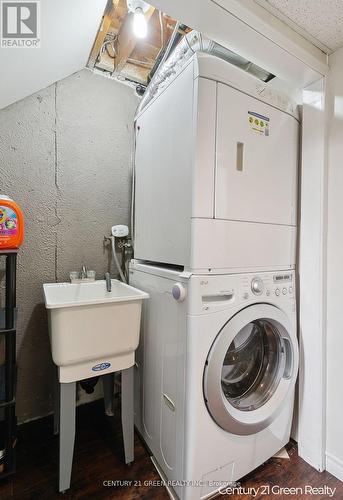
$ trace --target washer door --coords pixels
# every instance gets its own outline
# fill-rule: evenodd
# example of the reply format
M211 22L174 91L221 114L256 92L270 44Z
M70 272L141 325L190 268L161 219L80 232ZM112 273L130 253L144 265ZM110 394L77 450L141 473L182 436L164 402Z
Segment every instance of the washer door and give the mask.
M208 355L204 372L204 390L205 400L208 410L215 422L225 430L238 435L248 435L258 432L268 426L278 414L288 393L294 385L298 368L298 343L287 316L276 307L266 304L256 304L240 311L222 328L214 342Z

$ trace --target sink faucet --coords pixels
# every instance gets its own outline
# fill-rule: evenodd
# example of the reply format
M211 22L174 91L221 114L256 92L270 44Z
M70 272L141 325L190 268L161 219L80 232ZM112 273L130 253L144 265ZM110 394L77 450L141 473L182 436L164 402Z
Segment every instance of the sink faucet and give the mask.
M111 282L110 273L108 272L106 272L105 275L106 284L107 292L111 292Z
M87 277L87 270L86 266L83 265L81 269L80 276L81 279L83 279Z

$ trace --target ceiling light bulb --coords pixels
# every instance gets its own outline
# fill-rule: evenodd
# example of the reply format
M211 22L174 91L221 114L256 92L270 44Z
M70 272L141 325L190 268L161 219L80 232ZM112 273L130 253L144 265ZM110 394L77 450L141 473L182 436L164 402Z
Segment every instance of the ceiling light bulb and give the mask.
M146 38L147 34L147 22L142 9L138 6L135 10L134 14L133 25L133 31L136 37L141 38Z

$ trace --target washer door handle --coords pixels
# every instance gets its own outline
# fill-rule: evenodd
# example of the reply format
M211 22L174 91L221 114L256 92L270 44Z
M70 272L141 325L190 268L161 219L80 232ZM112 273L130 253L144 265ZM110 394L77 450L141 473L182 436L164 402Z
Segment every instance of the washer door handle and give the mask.
M175 412L175 406L174 402L170 399L166 393L164 393L163 396L164 400L166 404L169 408L171 411Z
M293 356L292 345L290 339L286 337L282 337L283 345L283 349L285 357L285 365L283 377L287 380L291 379L293 371Z

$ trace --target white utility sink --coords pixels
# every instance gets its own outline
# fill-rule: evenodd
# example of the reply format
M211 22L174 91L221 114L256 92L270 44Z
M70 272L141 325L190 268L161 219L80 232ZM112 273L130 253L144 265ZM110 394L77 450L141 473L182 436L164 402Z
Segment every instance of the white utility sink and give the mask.
M44 284L45 305L48 311L49 319L49 329L53 361L59 367L59 382L67 383L128 368L134 364L134 354L139 342L139 336L142 300L147 299L149 294L116 280L111 280L112 288L111 292L107 291L105 279L92 282L75 284L67 283Z

